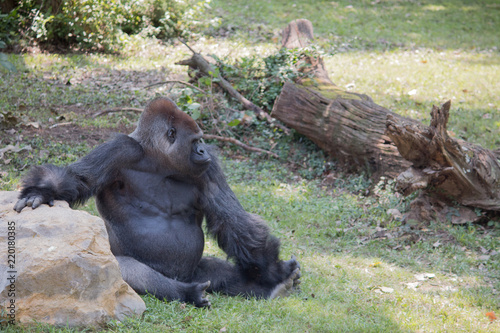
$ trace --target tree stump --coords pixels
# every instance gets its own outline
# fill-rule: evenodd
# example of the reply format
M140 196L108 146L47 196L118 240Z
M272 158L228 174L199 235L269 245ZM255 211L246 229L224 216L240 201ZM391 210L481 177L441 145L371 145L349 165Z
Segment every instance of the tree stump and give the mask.
M434 106L431 113L432 119L429 127L416 122L408 122L398 117L389 116L387 120L387 134L396 145L401 155L413 165L396 178L397 188L406 195L420 189L431 192L435 198L447 202L452 202L488 210L500 211L500 163L495 153L478 145L450 137L446 129L451 103L447 102L440 108Z
M290 49L295 48L301 48L305 47L310 44L310 41L314 39L313 28L312 24L309 20L303 19L293 20L283 31L282 34L282 46Z

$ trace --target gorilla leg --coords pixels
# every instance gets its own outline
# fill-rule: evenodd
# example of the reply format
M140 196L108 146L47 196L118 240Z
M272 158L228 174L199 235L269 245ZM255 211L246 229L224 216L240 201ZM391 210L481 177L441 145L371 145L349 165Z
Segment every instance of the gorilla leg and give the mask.
M207 299L203 297L204 291L210 286L210 281L206 280L193 283L186 283L168 278L162 274L154 270L148 266L130 257L122 256L115 257L117 258L123 279L138 293L143 295L149 293L160 299L164 299L169 301L176 300L191 303L198 307L209 307L210 303Z
M295 268L289 276L281 283L277 285L264 285L257 283L254 279L249 279L241 269L227 261L211 257L203 257L195 271L192 281L194 282L211 281L207 291L212 292L219 292L231 296L248 296L260 298L273 298L288 295L298 285L300 276L300 267ZM285 263L295 266L297 264L295 258Z

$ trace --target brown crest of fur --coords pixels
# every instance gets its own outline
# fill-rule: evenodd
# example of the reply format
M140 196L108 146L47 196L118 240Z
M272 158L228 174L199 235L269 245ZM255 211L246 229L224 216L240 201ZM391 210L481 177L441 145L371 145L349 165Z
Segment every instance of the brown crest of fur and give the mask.
M153 100L146 106L145 110L142 115L140 122L145 122L147 123L152 120L154 121L158 119L164 119L174 127L179 127L190 130L194 133L200 132L200 129L194 120L188 115L179 109L175 103L171 99L160 97Z

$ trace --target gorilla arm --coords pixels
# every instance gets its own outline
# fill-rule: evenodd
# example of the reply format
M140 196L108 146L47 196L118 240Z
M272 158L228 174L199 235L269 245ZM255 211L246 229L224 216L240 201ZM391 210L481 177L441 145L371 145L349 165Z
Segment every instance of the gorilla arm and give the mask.
M14 209L19 213L25 206L30 206L34 209L43 204L53 205L54 200L65 200L72 206L83 203L92 196L101 188L111 182L118 166L122 167L139 160L143 155L142 147L133 139L125 135L118 135L115 139L99 146L78 161L65 167L58 167L50 164L33 167L23 182L23 188Z
M211 153L212 161L210 166L204 175L204 186L202 198L202 205L206 218L208 232L217 240L218 244L226 253L229 257L235 259L238 266L247 277L262 285L275 286L290 278L294 274L293 280L294 284L298 284L300 275L298 262L293 258L287 261L279 261L279 240L270 234L267 226L259 216L246 212L227 183L224 175L218 163L217 158Z

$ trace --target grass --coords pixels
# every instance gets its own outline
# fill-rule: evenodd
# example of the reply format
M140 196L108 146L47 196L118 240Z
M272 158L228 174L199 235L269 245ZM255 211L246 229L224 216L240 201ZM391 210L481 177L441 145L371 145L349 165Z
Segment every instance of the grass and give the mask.
M340 86L355 91L361 91L374 98L375 102L388 108L402 115L428 123L430 119L430 111L433 105L440 105L448 100L452 100L452 108L448 127L455 136L494 150L500 143L498 132L500 128L500 103L497 96L500 92L498 81L500 74L500 55L496 53L480 53L459 50L435 51L431 49L419 49L414 51L371 52L355 52L338 54L327 60L326 65L332 74L331 79Z
M176 302L166 303L144 296L148 309L142 318L110 323L105 330L113 332L160 332L164 331L217 332L500 332L500 320L489 321L486 312L500 313L500 230L497 222L459 226L434 222L427 224L403 224L387 213L388 209L407 210L411 198L403 198L393 192L389 182L374 183L363 175L347 174L335 169L329 181L317 176L325 165L321 152L311 145L302 145L289 138L277 141L276 150L303 149L301 153L312 169L292 172L279 162L261 159L237 150L222 150L223 161L230 184L246 209L262 216L282 242L282 258L297 255L302 266L302 291L287 298L267 301L211 295L212 309L202 310ZM277 52L277 32L292 19L304 17L313 22L319 43L325 50L325 63L333 81L341 87L369 95L379 104L400 114L427 122L432 104L453 100L449 128L457 136L491 149L499 147L500 107L500 34L500 6L494 1L484 1L478 4L467 1L267 1L213 0L211 14L223 17L221 28L189 44L197 50L235 59L254 54L264 56ZM9 56L21 72L16 74L0 72L0 113L16 116L20 124L0 131L0 147L15 143L33 148L28 151L8 152L1 158L0 189L16 190L21 175L29 165L40 163L68 164L117 131L129 133L138 117L136 113L119 113L93 119L91 114L106 108L120 106L141 107L156 94L178 96L183 88L167 86L143 89L145 85L173 78L184 78L186 69L173 63L190 55L183 45L163 45L154 41L132 39L121 55L90 54L86 55L29 54ZM7 331L54 332L75 330L38 325L27 329L8 327ZM223 256L213 241L207 240L206 253ZM95 205L91 201L84 209L96 214ZM54 123L74 123L49 129ZM229 33L228 38L217 37L225 31ZM37 129L27 123L37 123L43 129Z
M498 47L500 40L497 30L500 25L500 5L494 0L475 2L464 0L411 1L393 0L374 1L370 0L313 1L259 0L249 2L242 0L213 0L214 13L223 19L222 27L229 30L237 37L247 38L250 30L250 36L259 39L277 33L292 20L303 18L309 19L313 24L315 33L324 45L328 45L333 50L343 51L357 49L368 49L387 50L404 47L428 47L436 49L489 49Z
M389 220L385 210L403 205L390 190L380 190L378 200L356 196L357 186L349 186L321 191L315 182L281 183L283 173L278 163L267 163L248 180L248 168L243 161L225 160L224 164L228 172L229 180L246 209L260 214L268 221L274 233L282 239L283 256L297 255L301 261L303 272L301 292L284 299L262 301L211 295L212 310L201 310L175 302L165 303L151 297L144 297L148 308L142 319L111 323L106 330L115 332L152 331L219 332L223 329L228 332L410 332L418 331L475 332L496 332L500 327L497 322L490 323L484 313L499 308L499 301L494 293L499 287L498 255L485 262L478 259L480 253L479 246L498 248L500 244L494 230L485 231L473 226L455 227L448 234L443 231L452 226L432 225L425 230L411 230L397 223L387 228L386 236L374 239L373 234L377 225L385 225ZM207 243L207 252L216 255L223 255L210 239ZM426 273L436 274L433 278L419 281L416 275ZM406 235L422 235L422 240L418 242L407 241ZM38 326L34 331L51 331L51 328ZM420 282L413 290L409 284ZM352 180L351 185L366 180ZM433 246L440 239L442 246Z

